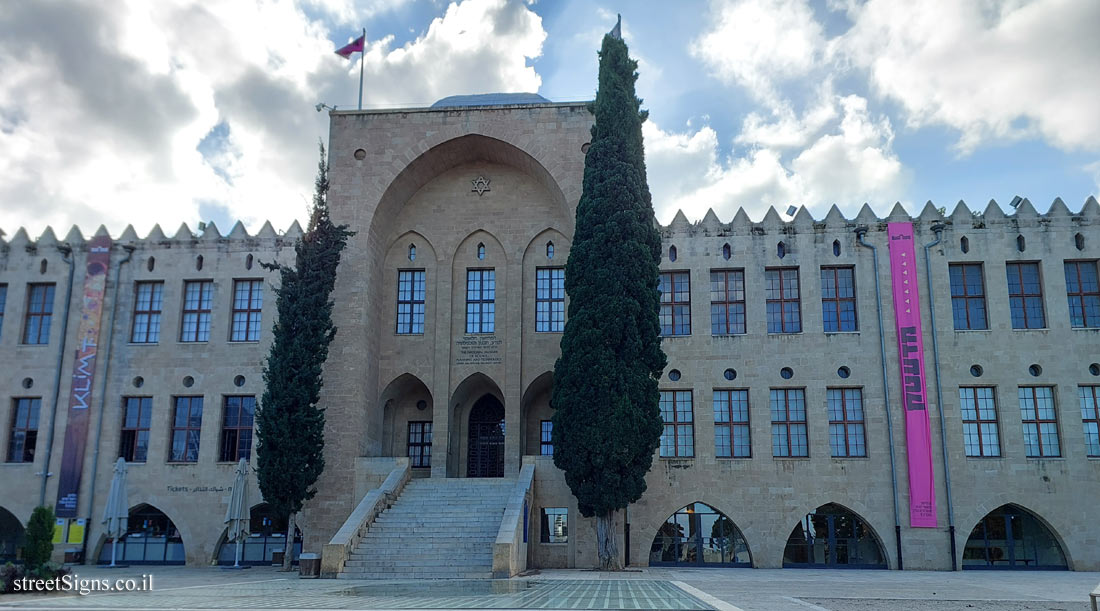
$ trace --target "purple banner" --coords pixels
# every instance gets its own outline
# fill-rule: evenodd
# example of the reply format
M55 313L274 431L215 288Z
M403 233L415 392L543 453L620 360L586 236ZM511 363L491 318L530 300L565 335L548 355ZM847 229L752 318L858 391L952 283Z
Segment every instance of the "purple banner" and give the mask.
M914 237L912 223L888 223L888 232L892 290L898 343L902 401L905 415L911 527L937 528L937 518L930 425L928 412L919 298Z
M56 507L56 516L73 518L77 517L79 492L89 424L89 406L91 401L102 318L102 310L112 242L109 236L104 235L94 237L89 244L80 313L81 317L77 340L77 348L72 370L72 381Z

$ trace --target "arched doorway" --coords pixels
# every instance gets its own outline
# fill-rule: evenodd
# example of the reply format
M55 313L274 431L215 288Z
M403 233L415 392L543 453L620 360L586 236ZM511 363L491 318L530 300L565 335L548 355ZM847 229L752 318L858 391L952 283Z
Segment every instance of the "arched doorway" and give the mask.
M650 566L739 567L751 567L751 555L742 533L728 517L709 505L697 502L688 505L671 515L660 527L652 543L649 561Z
M242 543L241 565L271 565L274 551L285 551L288 520L284 517L279 517L267 503L261 503L250 508L249 535ZM218 565L234 565L237 543L225 540L224 536L217 555ZM302 533L296 524L293 548L293 563L297 564L302 549Z
M795 527L789 537L784 551L783 568L850 568L887 569L887 563L881 542L878 537L862 518L853 512L839 505L830 503L822 506L805 516Z
M117 546L117 555L118 561L136 565L185 565L185 558L183 541L173 522L160 510L148 504L141 504L131 509L128 516L127 531L119 540ZM98 561L101 565L111 563L112 547L112 539L107 539L101 547Z
M25 542L25 534L23 525L10 511L0 507L0 564L11 562L21 561L21 549Z
M1064 553L1053 533L1034 514L1014 504L1007 504L994 510L980 520L971 532L964 548L962 569L1013 569L1068 570L1068 565Z
M470 412L468 430L467 477L503 477L504 473L505 413L503 404L491 394L485 394L475 403Z

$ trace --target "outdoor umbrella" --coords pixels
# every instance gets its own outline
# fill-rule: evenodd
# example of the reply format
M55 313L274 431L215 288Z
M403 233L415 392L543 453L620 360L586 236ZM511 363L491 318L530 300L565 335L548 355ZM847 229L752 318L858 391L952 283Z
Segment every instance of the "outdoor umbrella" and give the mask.
M232 489L231 495L224 522L227 527L227 541L236 541L235 561L234 568L240 568L242 540L249 535L249 506L247 496L247 480L248 466L244 458L241 458L236 469L236 475Z
M128 497L126 483L127 464L121 456L116 463L102 523L105 525L106 535L112 539L111 563L110 567L116 567L116 549L118 539L127 532L128 522Z

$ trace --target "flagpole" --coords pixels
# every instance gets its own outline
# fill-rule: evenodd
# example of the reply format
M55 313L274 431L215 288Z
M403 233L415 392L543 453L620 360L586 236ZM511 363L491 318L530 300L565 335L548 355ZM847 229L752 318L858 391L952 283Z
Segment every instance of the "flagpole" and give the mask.
M361 112L362 108L363 77L363 68L365 52L365 26L362 30L362 45L360 61L360 71L359 94L358 108Z

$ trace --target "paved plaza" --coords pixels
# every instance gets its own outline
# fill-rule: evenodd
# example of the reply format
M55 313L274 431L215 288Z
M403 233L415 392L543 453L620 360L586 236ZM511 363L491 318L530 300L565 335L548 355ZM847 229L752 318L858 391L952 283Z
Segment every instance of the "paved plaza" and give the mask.
M622 609L742 611L873 611L893 609L923 611L1087 611L1089 593L1100 581L1100 573L1064 572L902 572L849 570L643 569L615 574L574 570L554 570L511 580L412 580L377 581L304 579L266 567L240 571L186 567L132 567L113 571L96 567L79 567L80 579L139 579L146 573L153 574L153 592L30 595L8 595L0 598L0 609L385 609Z

